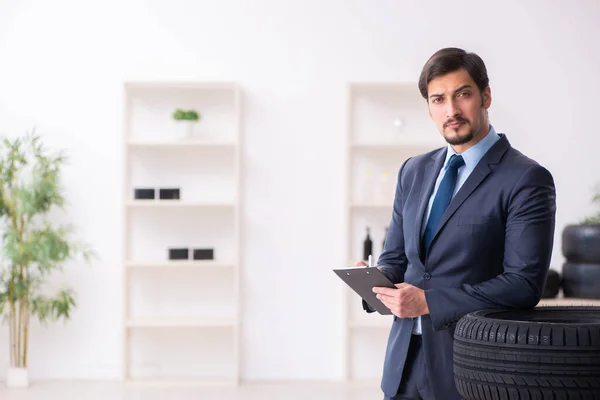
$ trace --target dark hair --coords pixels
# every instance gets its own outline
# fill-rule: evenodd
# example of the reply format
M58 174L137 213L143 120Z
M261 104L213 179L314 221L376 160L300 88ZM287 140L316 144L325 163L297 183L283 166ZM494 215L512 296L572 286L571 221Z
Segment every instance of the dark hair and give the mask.
M429 82L435 78L460 69L465 68L478 87L481 93L489 85L489 81L486 68L482 59L476 53L467 53L465 50L457 48L444 48L433 54L424 66L420 76L418 85L422 96L427 99L428 95L427 88Z

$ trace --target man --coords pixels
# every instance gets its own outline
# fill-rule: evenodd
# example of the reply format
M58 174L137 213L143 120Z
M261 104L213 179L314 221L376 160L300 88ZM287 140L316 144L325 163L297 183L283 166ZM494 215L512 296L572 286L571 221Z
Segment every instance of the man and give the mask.
M466 313L487 308L532 308L539 302L548 270L552 251L555 223L555 189L552 176L546 169L511 146L506 135L497 133L487 118L492 99L486 68L480 57L456 48L445 48L435 53L424 66L419 81L419 88L428 105L429 114L448 144L443 148L408 159L399 170L392 217L384 249L378 261L378 268L396 285L397 289L373 288L378 297L395 315L387 346L381 387L386 399L421 399L452 400L461 398L454 384L453 367L453 335L456 322ZM374 310L365 303L368 313Z

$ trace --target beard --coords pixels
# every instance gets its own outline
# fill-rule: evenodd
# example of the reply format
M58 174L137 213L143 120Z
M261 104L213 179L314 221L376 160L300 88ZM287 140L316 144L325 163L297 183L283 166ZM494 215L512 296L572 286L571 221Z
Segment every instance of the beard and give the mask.
M443 127L444 132L449 129L457 134L451 136L444 134L444 138L448 144L453 145L460 145L465 144L469 142L473 139L475 135L470 123L467 119L461 118L455 118L454 120L450 120L445 123ZM447 125L454 122L459 122L462 124L456 128L447 128ZM468 126L468 131L462 135L458 132L464 126Z

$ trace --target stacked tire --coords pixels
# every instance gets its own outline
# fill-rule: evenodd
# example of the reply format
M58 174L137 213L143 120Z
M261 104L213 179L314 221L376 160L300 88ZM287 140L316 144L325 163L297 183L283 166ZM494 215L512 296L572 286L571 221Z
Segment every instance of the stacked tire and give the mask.
M600 400L600 307L583 307L540 307L530 310L483 310L468 314L458 321L454 334L454 377L457 390L464 400Z
M562 239L562 251L566 261L563 265L562 278L562 284L564 297L588 299L600 299L600 225L584 224L579 225L569 225L563 230Z
M561 278L560 274L556 271L551 268L548 272L547 278L545 284L542 295L542 298L547 299L551 298L555 298L558 294L560 290L561 284Z

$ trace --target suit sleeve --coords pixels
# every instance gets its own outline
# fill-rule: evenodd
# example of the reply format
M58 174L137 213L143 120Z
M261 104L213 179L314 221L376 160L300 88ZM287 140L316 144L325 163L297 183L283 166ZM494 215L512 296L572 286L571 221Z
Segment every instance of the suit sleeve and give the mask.
M464 284L459 287L426 290L425 294L434 330L446 329L450 325L456 322L464 315L473 311L492 308L534 308L540 300L548 271L552 252L555 226L556 199L554 182L551 174L543 167L536 165L526 170L517 183L510 196L505 231L504 264L504 272L496 277L477 284Z
M395 200L394 198L392 217L389 226L384 248L377 262L377 266L387 278L395 284L404 282L404 276L407 266L407 258L405 252L405 248L403 226L403 194L401 178L409 158L403 164L399 171L396 185ZM374 311L363 299L363 309L368 312L374 312Z

